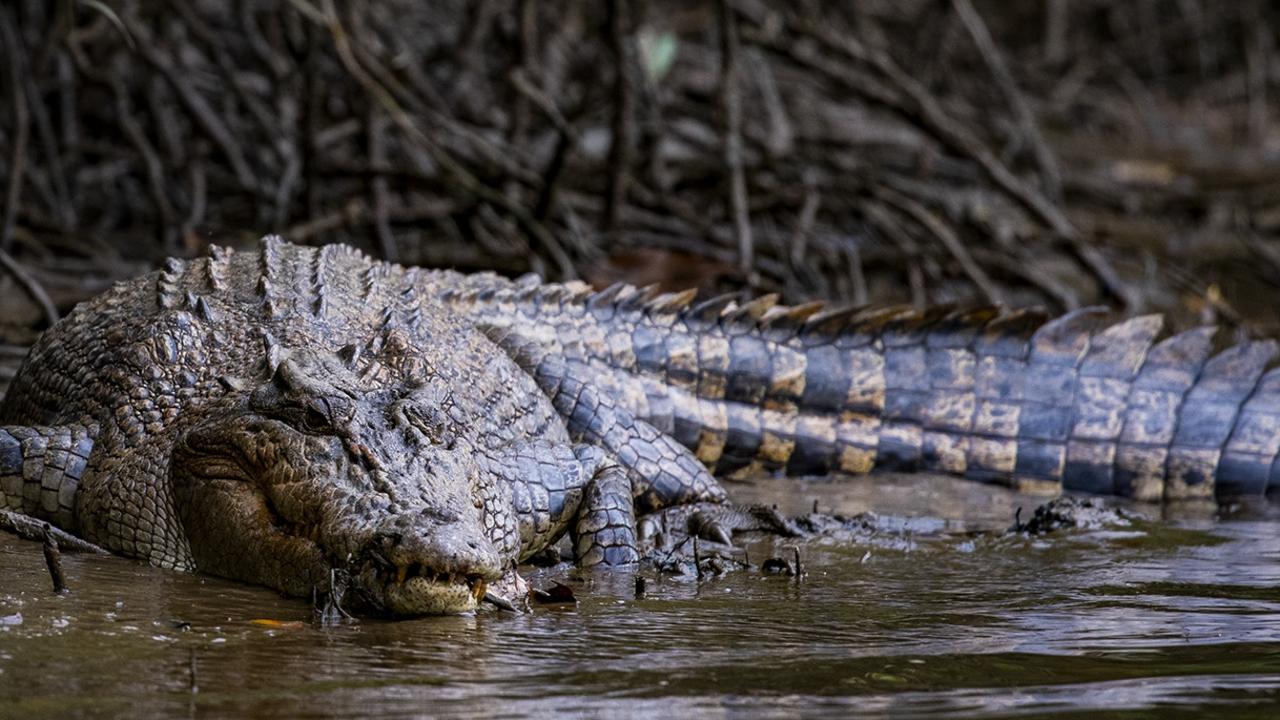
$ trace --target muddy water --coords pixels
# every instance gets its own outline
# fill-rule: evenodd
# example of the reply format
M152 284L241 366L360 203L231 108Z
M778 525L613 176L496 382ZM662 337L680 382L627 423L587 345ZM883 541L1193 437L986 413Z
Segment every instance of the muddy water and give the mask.
M307 606L255 587L155 570L115 557L65 556L70 595L53 597L38 546L0 534L0 718L101 716L283 717L572 715L628 717L850 715L1009 715L1089 712L1169 716L1178 712L1270 717L1280 698L1280 514L1266 508L1225 517L1198 507L1124 530L1081 531L1047 540L969 534L971 530L1003 528L1023 498L962 483L895 480L838 484L777 482L737 488L738 497L779 502L798 511L818 499L824 510L859 511L871 506L887 513L872 536L806 543L804 583L746 572L708 581L650 576L646 596L636 599L632 577L561 577L577 588L578 605L540 607L526 616L499 612L395 622L365 621L328 629L312 628ZM753 545L753 559L789 549Z

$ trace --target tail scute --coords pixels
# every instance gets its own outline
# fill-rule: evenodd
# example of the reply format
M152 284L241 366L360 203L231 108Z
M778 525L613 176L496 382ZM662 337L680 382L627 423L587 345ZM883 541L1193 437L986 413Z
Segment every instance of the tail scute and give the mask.
M1082 308L1052 320L1039 310L1002 311L992 308L964 311L943 307L920 312L908 307L844 308L813 303L793 308L777 305L773 297L738 305L735 294L697 302L688 293L663 295L616 285L582 300L590 312L573 311L574 297L558 308L522 307L501 323L517 333L555 344L554 351L577 363L589 379L604 375L640 417L666 428L717 470L785 469L788 473L861 472L874 468L927 469L1016 485L1050 483L1076 489L1154 500L1258 492L1280 484L1280 376L1264 372L1280 352L1271 341L1243 343L1212 357L1216 329L1199 328L1160 340L1163 319L1151 314L1107 325L1103 308ZM481 307L476 316L492 320L497 309Z

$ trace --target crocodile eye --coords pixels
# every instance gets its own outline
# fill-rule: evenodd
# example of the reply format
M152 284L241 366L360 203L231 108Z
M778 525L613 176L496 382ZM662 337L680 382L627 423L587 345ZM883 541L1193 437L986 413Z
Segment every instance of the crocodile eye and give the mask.
M330 429L330 422L327 413L315 406L310 406L305 411L303 418L303 428L312 432L324 432Z

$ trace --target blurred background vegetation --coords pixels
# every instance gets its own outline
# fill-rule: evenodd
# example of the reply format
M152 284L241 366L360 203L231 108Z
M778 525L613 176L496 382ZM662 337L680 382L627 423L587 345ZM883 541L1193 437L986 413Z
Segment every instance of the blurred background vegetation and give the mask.
M1263 0L1217 3L1204 0L868 0L825 3L481 0L474 2L294 0L13 0L0 9L0 356L18 359L36 332L79 301L172 255L198 255L209 243L247 245L269 231L309 245L344 241L396 262L548 277L781 294L786 302L1043 305L1055 311L1101 302L1127 313L1167 311L1178 325L1217 321L1237 335L1280 330L1274 298L1280 275L1280 52L1276 52L1280 8Z

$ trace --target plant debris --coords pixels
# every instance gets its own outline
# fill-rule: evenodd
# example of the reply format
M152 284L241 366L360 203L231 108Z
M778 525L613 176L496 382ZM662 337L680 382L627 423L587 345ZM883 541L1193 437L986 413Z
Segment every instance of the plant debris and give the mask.
M577 604L577 598L573 589L568 585L554 581L550 588L544 589L531 588L528 597L535 604L545 605L562 604Z
M715 291L779 292L783 302L1046 305L1056 312L1102 301L1134 311L1163 310L1182 325L1214 321L1259 332L1278 324L1264 299L1280 278L1275 134L1280 70L1274 47L1280 9L1262 0L1244 0L1202 12L1179 0L1015 4L974 1L779 5L746 0L705 3L484 3L471 7L391 0L374 3L244 1L237 3L111 3L28 3L0 9L0 188L0 294L6 306L0 341L20 348L74 303L171 255L192 256L210 242L237 244L274 231L300 243L349 242L390 261L609 283L618 279ZM0 353L0 386L12 372L8 353Z

